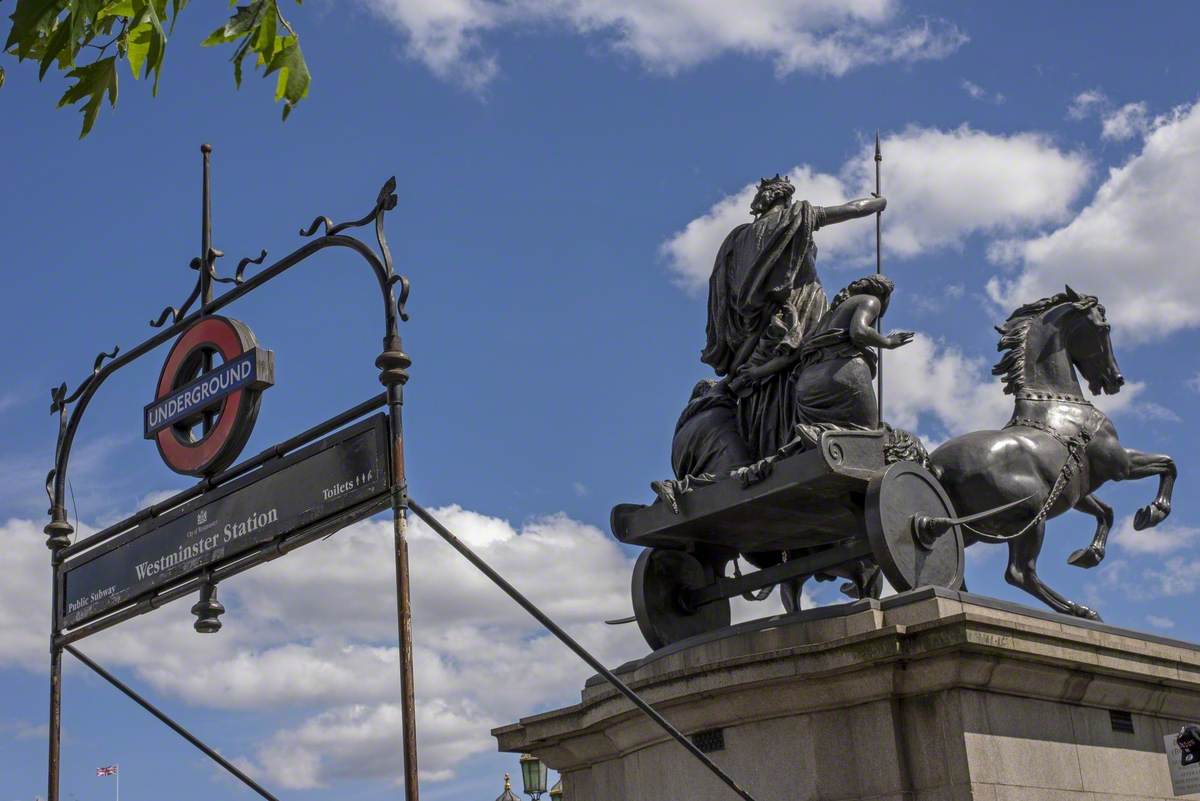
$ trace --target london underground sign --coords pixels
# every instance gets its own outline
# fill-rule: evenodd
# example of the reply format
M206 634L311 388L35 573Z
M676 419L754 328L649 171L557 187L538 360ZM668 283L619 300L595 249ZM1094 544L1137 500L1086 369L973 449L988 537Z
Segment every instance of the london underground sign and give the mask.
M94 550L64 562L56 614L61 626L76 626L164 586L228 562L271 541L304 532L324 534L387 508L389 497L388 428L386 416L377 415L310 445L161 515L150 517Z
M257 417L261 391L273 384L273 353L258 347L253 334L242 322L219 316L209 316L201 319L185 331L174 344L161 371L154 401L144 408L144 437L154 440L165 463L175 472L198 476L216 473L233 463L245 445Z
M392 515L406 795L416 799L416 745L406 511L409 506L403 461L402 395L411 360L403 350L398 323L407 319L408 279L394 271L384 229L384 215L397 206L394 177L383 183L368 214L339 224L321 214L299 233L309 241L247 277L249 265L263 265L267 254L241 260L230 277L219 276L215 262L223 254L213 246L209 172L210 147L205 144L200 253L191 263L197 283L180 305L168 305L148 324L159 331L131 347L100 351L89 374L70 390L66 381L51 389L51 411L59 423L53 465L46 478L50 520L45 527L53 572L50 644L50 693L48 801L61 801L59 791L63 654L71 653L267 800L277 800L254 780L76 649L78 641L196 592L194 630L208 635L219 631L225 609L216 596L219 583L390 507ZM326 248L356 253L374 276L382 303L382 351L373 360L383 391L239 462L255 423L264 390L274 384L274 354L259 345L248 326L218 312ZM98 532L79 537L69 518L69 467L77 431L92 398L112 375L161 348L169 348L148 404L140 404L143 432L172 471L201 479ZM353 233L373 226L377 249ZM234 285L218 295L215 284Z

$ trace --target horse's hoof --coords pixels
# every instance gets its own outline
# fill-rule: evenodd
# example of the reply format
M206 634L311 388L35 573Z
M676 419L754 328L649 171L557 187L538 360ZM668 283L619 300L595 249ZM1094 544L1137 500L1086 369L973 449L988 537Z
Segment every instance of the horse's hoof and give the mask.
M1139 509L1135 515L1133 526L1135 530L1143 530L1154 526L1166 518L1170 508L1166 510L1154 503L1152 503Z
M1070 565L1086 569L1099 565L1103 558L1103 554L1091 547L1075 550L1067 560Z
M1079 617L1097 622L1103 622L1101 617L1098 612L1080 604L1074 605L1073 614Z

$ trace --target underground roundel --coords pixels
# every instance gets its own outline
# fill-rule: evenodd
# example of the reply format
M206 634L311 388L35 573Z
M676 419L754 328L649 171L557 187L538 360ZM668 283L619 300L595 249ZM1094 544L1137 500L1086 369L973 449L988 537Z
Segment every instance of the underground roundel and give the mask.
M195 476L212 475L231 465L244 447L253 427L260 404L261 391L273 384L273 352L257 346L253 333L242 322L218 316L204 317L187 329L173 345L159 378L154 402L146 406L144 412L144 438L154 439L165 463L176 472Z

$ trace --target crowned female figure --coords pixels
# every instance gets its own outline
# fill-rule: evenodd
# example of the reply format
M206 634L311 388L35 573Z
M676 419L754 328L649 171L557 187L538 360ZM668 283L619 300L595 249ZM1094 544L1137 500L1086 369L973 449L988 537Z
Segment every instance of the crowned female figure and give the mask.
M816 247L812 234L823 226L876 213L886 206L885 198L865 198L835 207L816 207L805 201L792 201L795 188L786 176L761 180L750 208L755 219L732 230L720 247L709 283L707 342L700 358L727 379L728 389L738 397L738 428L754 459L770 457L791 440L797 419L794 383L790 374L799 348L828 309L828 301L816 272Z

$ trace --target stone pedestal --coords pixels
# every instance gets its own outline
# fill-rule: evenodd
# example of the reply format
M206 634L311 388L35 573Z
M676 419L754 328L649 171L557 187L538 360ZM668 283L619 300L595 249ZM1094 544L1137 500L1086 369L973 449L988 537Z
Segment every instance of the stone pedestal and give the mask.
M670 646L620 668L618 673L679 728L711 751L709 756L760 801L1143 801L1173 799L1162 737L1200 718L1200 646L1083 621L970 594L925 588L879 601L870 600L760 620ZM735 795L596 676L585 685L580 703L495 729L501 751L533 753L563 774L565 801L730 801Z

